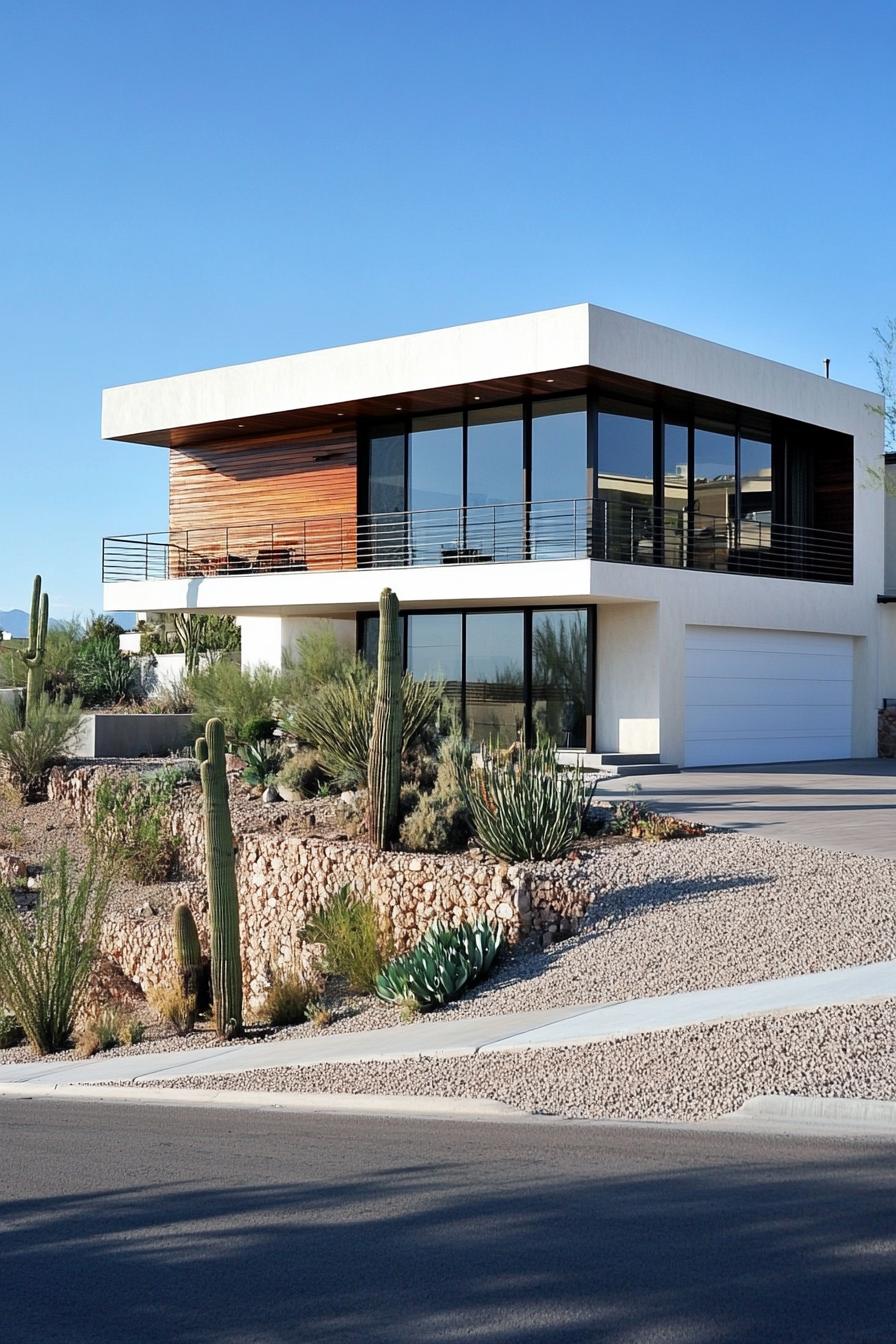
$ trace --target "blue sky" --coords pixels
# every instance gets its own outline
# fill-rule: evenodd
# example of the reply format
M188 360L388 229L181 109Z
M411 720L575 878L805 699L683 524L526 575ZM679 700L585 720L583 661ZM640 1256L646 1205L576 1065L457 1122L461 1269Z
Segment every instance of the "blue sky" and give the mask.
M198 368L588 300L809 368L831 356L833 376L870 386L871 329L896 312L896 182L892 109L896 8L889 0L835 3L532 3L528 0L314 0L179 0L140 5L30 1L4 5L0 23L2 342L3 523L0 529L0 608L26 605L35 568L42 569L57 616L100 606L99 551L103 533L165 528L165 451L100 442L100 388Z

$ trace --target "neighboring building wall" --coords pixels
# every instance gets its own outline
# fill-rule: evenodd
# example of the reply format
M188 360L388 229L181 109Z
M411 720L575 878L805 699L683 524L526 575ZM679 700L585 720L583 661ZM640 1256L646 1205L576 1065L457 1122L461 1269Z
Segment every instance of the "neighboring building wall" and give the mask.
M285 657L295 654L297 640L304 632L327 626L332 628L340 642L354 652L356 645L356 623L354 619L318 617L241 615L236 618L241 630L241 665L245 672L261 665L279 669L283 666Z

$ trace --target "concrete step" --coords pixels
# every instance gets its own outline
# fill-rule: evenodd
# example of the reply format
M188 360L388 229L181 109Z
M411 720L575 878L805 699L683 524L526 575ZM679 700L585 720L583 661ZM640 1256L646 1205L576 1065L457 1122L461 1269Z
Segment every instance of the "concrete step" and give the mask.
M629 754L625 753L593 753L569 750L562 750L557 752L558 763L566 765L580 764L586 773L599 772L618 777L633 775L677 772L678 766L663 764L658 753Z

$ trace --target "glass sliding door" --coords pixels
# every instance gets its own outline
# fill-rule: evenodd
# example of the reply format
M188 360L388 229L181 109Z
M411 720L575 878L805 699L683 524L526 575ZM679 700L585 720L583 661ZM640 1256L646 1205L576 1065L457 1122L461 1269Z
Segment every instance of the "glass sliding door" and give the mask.
M589 636L587 610L580 608L532 612L532 660L531 679L532 723L537 736L546 735L560 748L582 748L586 746L587 717L590 709L589 680Z
M459 413L412 418L408 440L407 463L407 506L412 515L410 522L410 564L436 564L451 560L460 554L464 545L462 516L463 492L463 415Z
M466 505L466 560L517 560L523 557L523 409L518 405L469 411L467 427Z
M598 479L598 515L595 521L595 556L609 560L654 564L654 418L652 408L610 399L602 398L599 404L597 451Z
M727 570L730 551L733 547L736 522L736 439L734 425L697 418L694 433L694 470L693 489L694 511L692 546L693 563L696 568Z
M532 559L566 558L587 552L590 526L590 505L588 501L587 403L585 395L532 402L530 493L529 552Z
M403 425L383 427L369 438L368 491L368 523L360 525L358 540L359 563L373 565L403 565L407 563L407 532L405 515L405 435Z
M772 475L772 444L770 435L754 430L742 430L739 441L739 493L738 497L739 545L743 548L755 548L770 545L771 535L773 492Z
M505 746L522 739L525 731L524 612L484 612L469 613L466 618L465 702L466 706L466 735L475 745L482 742Z

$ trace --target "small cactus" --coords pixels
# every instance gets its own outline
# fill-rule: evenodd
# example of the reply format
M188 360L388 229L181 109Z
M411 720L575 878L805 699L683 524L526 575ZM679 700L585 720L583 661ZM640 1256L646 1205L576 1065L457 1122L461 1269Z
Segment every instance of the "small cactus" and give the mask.
M183 903L175 907L172 918L172 938L175 962L179 979L186 995L194 997L199 1010L204 1011L210 1004L207 960L203 957L196 923L189 906Z
M44 687L44 673L43 668L47 637L49 599L47 594L42 592L42 582L40 574L34 578L29 624L28 642L20 657L28 668L25 701L25 713L26 721L32 706L37 704Z
M228 1039L242 1034L242 974L238 902L234 845L230 813L226 773L224 728L220 719L214 718L207 722L204 736L196 739L195 756L200 763L205 833L207 880L211 942L211 977L215 1023L218 1034Z
M395 839L398 830L401 781L401 756L403 716L401 650L398 599L392 590L386 588L381 593L379 605L380 613L376 696L373 716L368 768L369 807L368 812L368 836L371 844L383 850Z

